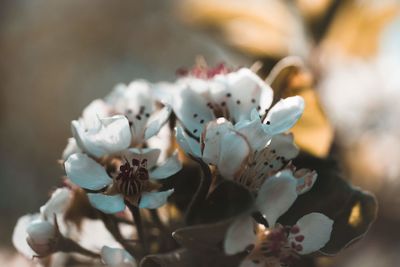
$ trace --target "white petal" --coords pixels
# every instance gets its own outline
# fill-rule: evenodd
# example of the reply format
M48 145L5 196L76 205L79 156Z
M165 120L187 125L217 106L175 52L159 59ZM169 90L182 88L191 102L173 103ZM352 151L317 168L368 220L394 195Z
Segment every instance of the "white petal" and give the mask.
M289 160L293 159L297 156L299 152L299 148L295 145L292 134L278 134L273 136L270 143L268 147L269 147L270 150L275 150L277 154L281 157L283 157L286 161Z
M329 241L332 230L333 224L335 222L323 214L319 213L311 213L302 217L296 224L300 231L297 233L290 233L288 238L290 243L293 242L296 244L301 244L302 248L298 253L303 255L311 253L316 251L322 248ZM296 240L296 236L298 238L302 236L304 237Z
M32 257L37 254L31 249L26 240L27 236L28 236L27 231L28 226L32 223L31 222L39 218L39 214L33 214L35 215L28 214L19 218L14 229L12 237L12 242L15 248L22 254L29 259L32 259Z
M302 97L298 96L292 96L294 97L289 97L285 99L281 99L279 102L274 105L268 113L266 118L264 122L268 124L265 125L266 132L273 135L285 132L294 126L294 125L298 120L301 116L304 110L304 101Z
M117 213L122 211L125 209L125 205L123 197L120 195L105 195L101 193L88 193L87 195L90 202L92 206L101 211L108 214Z
M298 169L294 174L297 180L297 191L299 195L308 192L313 186L318 176L316 172L308 169Z
M71 198L72 200L72 195L70 189L63 187L65 188L59 188L55 190L52 194L50 199L40 208L40 212L44 217L48 219L52 219L54 214L60 214L64 212L70 203Z
M79 147L75 139L76 138L68 138L68 143L64 150L62 154L62 159L65 160L71 155L75 153L81 153L82 151Z
M221 146L219 160L217 167L223 177L227 179L231 179L238 175L243 168L244 164L246 164L251 150L249 145L245 138L241 135L233 131L231 131L223 135L221 142Z
M143 193L141 198L140 201L139 206L140 208L155 209L160 207L166 203L167 202L167 198L174 192L174 189L170 189L170 190L158 192L155 192Z
M143 158L147 160L147 168L151 168L155 166L159 158L161 152L160 149L156 148L130 148L121 153L123 157L125 157L130 163L132 159L138 159L140 162Z
M72 182L81 187L86 189L95 190L99 190L113 182L108 175L103 167L85 154L77 153L70 156L64 164L65 170L68 177Z
M97 118L101 118L110 116L112 111L110 106L106 104L103 100L99 99L95 99L97 100L94 100L83 110L82 115L82 120L85 128L88 129L97 127L98 123L98 122Z
M251 110L259 106L265 109L269 107L272 101L272 97L273 93L272 89L253 72L245 67L239 70L225 75L217 75L214 80L225 84L226 88L225 95L226 93L225 99L219 99L219 101L225 101L231 116L236 122L243 119L249 119Z
M185 128L192 134L198 138L202 132L203 127L206 123L215 118L211 110L207 105L206 101L203 97L196 93L190 88L183 88L185 89L180 89L178 94L174 98L174 103L172 107L176 115Z
M270 139L271 138L264 130L259 116L257 111L253 108L252 115L252 119L250 120L244 120L240 121L235 125L235 129L243 135L245 136L251 147L253 151L258 151L264 148L267 143ZM254 115L255 113L256 117L254 119Z
M29 237L35 244L40 245L48 244L51 240L55 238L56 230L55 226L51 223L50 222L39 219L30 223L26 230Z
M159 132L161 128L167 121L170 115L172 110L169 106L166 106L159 111L153 114L152 114L147 123L147 124L144 137L146 140L155 135Z
M243 216L236 219L233 223L228 229L225 237L224 244L224 249L226 254L231 255L244 251L249 245L254 244L256 240L256 236L254 227L254 223L252 217L248 216Z
M168 160L161 165L155 168L155 170L150 172L150 179L162 179L167 178L173 175L182 169L182 164L179 159L178 156L178 151L175 151L173 155L167 159Z
M85 129L83 125L77 121L72 121L72 130L75 138L78 144L83 146L81 148L93 156L100 157L106 154L111 154L126 149L130 145L132 136L131 135L129 123L126 117L121 115L117 115L112 117L97 119L99 121L99 125L95 128Z
M297 194L296 190L297 182L290 171L283 171L278 173L274 176L270 177L264 182L259 191L256 200L256 204L258 209L263 215L267 220L270 227L274 226L278 218L287 211L297 198Z
M176 139L179 145L187 155L188 154L198 157L201 157L200 144L200 143L187 135L184 131L182 127L176 125L175 132Z
M158 161L160 162L165 161L168 156L168 150L171 148L173 139L172 136L172 132L170 128L170 125L168 123L163 125L157 135L152 137L147 140L146 141L147 144L149 148L157 148L161 150L160 157L159 155Z
M137 265L135 259L124 249L116 248L112 248L107 246L103 246L101 250L101 256L102 260L106 265L111 266L121 266L121 264L131 263L130 264L129 266L136 267Z
M202 159L207 163L216 165L219 163L222 138L229 132L233 130L233 126L230 122L223 118L216 119L218 120L211 121L207 124L205 129L202 135L201 141L203 148L202 155Z

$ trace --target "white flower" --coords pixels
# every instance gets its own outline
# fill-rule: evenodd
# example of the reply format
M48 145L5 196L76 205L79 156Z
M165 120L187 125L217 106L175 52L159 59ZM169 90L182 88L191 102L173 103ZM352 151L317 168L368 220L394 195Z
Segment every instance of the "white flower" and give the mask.
M75 141L71 139L63 153L63 159L66 160L71 154L82 151L87 153L95 157L99 157L127 148L129 145L141 147L145 141L158 134L163 125L167 122L171 112L171 108L167 106L160 108L151 84L143 80L133 82L128 85L118 84L109 95L102 99L97 99L91 102L84 110L80 119L72 121L72 130ZM119 135L114 134L118 132Z
M115 158L107 165L103 166L91 158L84 154L80 153L73 154L66 160L64 164L67 175L72 182L85 189L99 192L97 193L87 193L90 202L94 207L106 213L114 213L119 212L125 209L125 200L141 208L155 209L166 203L168 197L173 193L173 189L160 192L152 192L155 187L151 180L165 179L179 171L182 167L176 152L164 162L162 164L156 165L161 151L158 149L146 148L142 149L134 148L119 152L120 156ZM106 169L107 167L115 169L108 173Z
M296 157L298 153L298 149L293 142L293 136L284 134L270 135L266 134L262 127L258 114L253 109L252 116L252 120L246 121L241 121L234 126L224 118L220 118L207 124L203 132L200 140L200 144L186 134L184 130L179 127L176 130L176 138L181 147L188 153L200 158L205 162L216 166L219 172L224 178L233 180L253 191L257 191L266 178L272 175L289 164L290 160Z
M269 135L282 133L290 129L300 117L304 109L304 101L300 96L289 97L278 102L271 108L271 104L273 100L273 92L271 88L254 73L248 69L244 68L237 71L226 74L219 74L208 80L193 78L185 78L177 82L176 87L175 96L165 101L169 101L176 115L186 130L194 137L199 138L205 125L209 122L217 118L223 117L235 124L241 121L255 120L251 110L255 110L261 118L262 129Z
M137 267L137 264L135 260L126 250L118 248L112 248L107 246L103 246L101 250L101 256L102 260L107 266L116 267Z
M311 253L320 249L329 241L333 225L333 221L321 213L311 213L300 218L294 226L282 226L276 223L277 219L287 211L294 202L298 195L305 192L302 187L299 187L299 180L295 178L290 171L283 171L266 180L259 191L256 200L256 208L268 223L268 229L263 225L258 225L254 219L248 215L242 216L235 220L228 230L226 236L224 243L225 252L230 255L243 251L251 245L255 245L250 253L240 266L280 266L280 264L289 264L299 256L296 255L303 255Z
M99 118L97 117L93 118L93 128L87 128L79 121L72 121L72 129L74 137L81 150L82 150L91 155L98 158L108 154L112 154L125 149L128 148L131 143L131 133L129 123L126 117L121 115L117 115L112 117Z
M66 188L60 188L54 191L50 199L40 209L40 213L23 215L18 221L14 229L12 240L14 245L20 253L28 258L32 258L34 255L45 256L49 254L54 249L56 238L56 234L60 233L57 231L66 232L66 226L63 222L62 218L65 211L71 200L71 191ZM55 219L60 223L60 229L54 225Z

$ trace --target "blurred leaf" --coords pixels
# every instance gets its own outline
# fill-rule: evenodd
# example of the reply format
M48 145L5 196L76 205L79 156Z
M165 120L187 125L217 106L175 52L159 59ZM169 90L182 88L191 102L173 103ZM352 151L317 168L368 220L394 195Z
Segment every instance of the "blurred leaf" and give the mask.
M268 76L267 81L274 90L274 103L283 98L295 95L299 95L303 97L305 101L305 109L303 114L299 121L291 130L295 137L295 142L302 149L318 157L325 157L328 153L334 136L333 129L322 109L317 95L313 87L313 79L312 75L305 67L301 60L296 57L287 57L277 63Z
M237 1L224 0L220 1L206 0L186 0L180 1L181 15L185 21L199 25L211 27L219 31L228 44L245 53L258 57L271 57L277 59L292 53L295 54L304 54L307 49L307 41L305 37L301 16L297 16L290 5L282 1L261 1L257 0Z
M295 161L295 165L315 169L318 174L318 179L314 186L307 194L301 195L287 213L280 218L280 223L291 225L295 224L297 220L307 213L314 212L321 212L334 220L333 230L330 241L327 244L321 251L326 254L335 254L356 240L362 237L367 231L376 218L377 209L377 205L375 197L369 193L365 192L353 187L341 178L337 162L331 158L327 159L319 159L308 154L302 153Z
M232 220L232 219L221 222L210 224L205 224L187 227L176 230L173 234L174 239L181 245L186 248L197 250L212 251L222 251L222 243L225 237L225 234Z
M343 1L343 4L336 13L325 37L322 43L322 51L323 55L330 59L338 55L343 56L371 57L375 55L379 44L379 40L383 27L399 12L400 8L398 1L382 1L383 3L378 6L377 3L373 3L367 4L361 1Z
M254 199L250 192L242 186L234 182L227 180L223 180L193 212L193 213L189 219L190 225L214 223L234 217L249 209L253 205Z

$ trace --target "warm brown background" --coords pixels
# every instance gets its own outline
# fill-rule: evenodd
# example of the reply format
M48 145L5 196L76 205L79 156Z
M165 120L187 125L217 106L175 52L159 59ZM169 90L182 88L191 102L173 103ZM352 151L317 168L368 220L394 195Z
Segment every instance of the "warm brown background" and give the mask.
M63 171L57 162L70 134L70 121L78 117L83 108L94 98L104 96L117 82L128 82L136 78L143 78L154 81L175 79L175 70L182 66L192 66L197 55L203 55L211 65L223 61L233 66L249 65L254 61L225 45L217 34L210 35L186 26L176 17L176 0L112 0L58 0L1 0L0 5L0 223L0 265L7 261L2 251L10 251L12 230L18 217L29 212L35 212L46 200L51 189L59 184ZM356 267L395 266L400 262L398 236L398 201L388 201L394 194L386 194L384 189L375 187L382 204L381 217L366 239L336 258L334 266ZM367 183L361 177L353 182L363 185ZM386 188L399 188L394 186L391 180ZM367 171L369 166L360 164L360 168ZM185 11L186 17L191 16L191 9ZM355 45L355 51L362 51ZM374 186L369 186L369 190L374 190ZM339 44L344 39L338 38ZM356 31L358 35L364 31ZM21 263L14 265L21 267Z

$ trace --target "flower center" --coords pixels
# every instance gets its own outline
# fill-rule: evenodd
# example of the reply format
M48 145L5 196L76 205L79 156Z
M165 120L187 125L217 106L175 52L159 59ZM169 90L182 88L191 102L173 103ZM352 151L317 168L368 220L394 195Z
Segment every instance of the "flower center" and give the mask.
M267 259L272 257L279 259L281 265L286 266L291 264L299 257L297 252L302 250L302 245L290 244L288 239L289 233L293 233L299 230L296 225L292 227L288 226L284 227L282 226L278 226L266 231L261 238L260 246L259 248L262 255Z
M126 160L126 162L120 166L120 171L117 177L115 178L118 190L126 196L131 196L135 195L140 194L142 190L144 185L148 182L149 178L149 174L147 168L147 159L142 159L141 161L138 159L132 159L131 163Z

